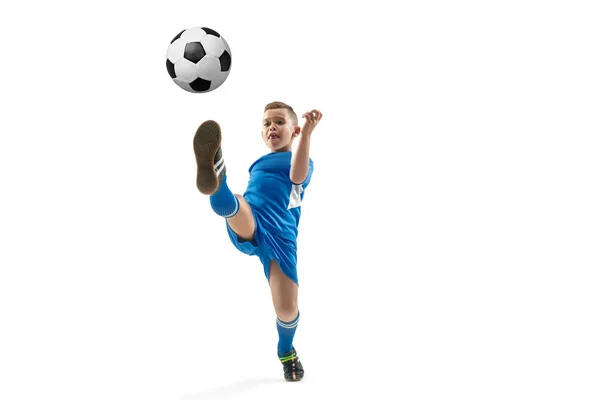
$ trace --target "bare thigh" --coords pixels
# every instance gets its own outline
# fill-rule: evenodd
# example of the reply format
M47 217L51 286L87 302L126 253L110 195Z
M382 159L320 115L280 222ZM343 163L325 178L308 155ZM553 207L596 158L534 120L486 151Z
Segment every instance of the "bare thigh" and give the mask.
M236 194L235 196L238 198L240 204L240 208L237 214L231 218L227 218L227 222L231 229L241 238L245 240L252 240L254 235L255 227L254 217L252 211L252 210L246 200L240 195Z
M270 267L270 276L269 283L271 290L273 303L277 317L283 321L291 321L297 316L298 310L298 286L282 272L276 260L271 260Z

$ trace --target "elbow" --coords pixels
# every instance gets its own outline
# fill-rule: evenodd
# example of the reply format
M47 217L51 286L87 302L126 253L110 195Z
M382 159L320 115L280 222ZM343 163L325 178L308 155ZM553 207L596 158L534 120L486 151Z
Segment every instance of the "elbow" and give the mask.
M301 174L303 173L290 173L290 179L293 184L300 185L305 181L307 177L307 173Z

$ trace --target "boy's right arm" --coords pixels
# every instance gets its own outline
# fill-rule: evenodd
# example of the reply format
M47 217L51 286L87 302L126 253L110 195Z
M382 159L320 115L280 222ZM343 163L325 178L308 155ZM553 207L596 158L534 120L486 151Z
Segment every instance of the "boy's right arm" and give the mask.
M290 172L290 180L295 184L302 184L305 180L308 174L309 168L309 159L310 141L312 133L322 117L322 113L317 110L313 110L302 115L302 117L306 119L301 131L298 146L294 154L293 154Z

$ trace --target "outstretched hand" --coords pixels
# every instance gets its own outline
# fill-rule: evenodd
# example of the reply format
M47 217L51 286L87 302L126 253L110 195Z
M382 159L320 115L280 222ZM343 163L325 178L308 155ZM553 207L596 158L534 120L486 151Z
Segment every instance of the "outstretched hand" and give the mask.
M305 118L305 122L300 133L303 135L311 136L312 132L322 118L322 113L314 108L312 111L307 112L302 115L302 118Z

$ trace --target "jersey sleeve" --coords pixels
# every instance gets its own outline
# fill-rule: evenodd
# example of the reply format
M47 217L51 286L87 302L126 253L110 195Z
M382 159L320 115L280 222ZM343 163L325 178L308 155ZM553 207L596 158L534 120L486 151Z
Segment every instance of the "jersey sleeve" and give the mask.
M309 167L308 171L307 176L302 185L303 188L306 188L310 182L314 168L314 164L312 159L309 158Z

